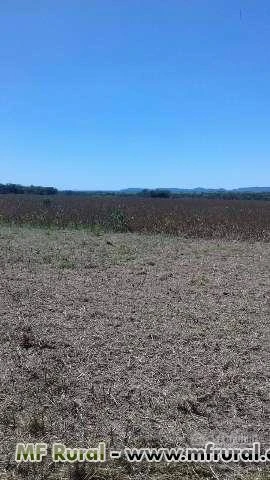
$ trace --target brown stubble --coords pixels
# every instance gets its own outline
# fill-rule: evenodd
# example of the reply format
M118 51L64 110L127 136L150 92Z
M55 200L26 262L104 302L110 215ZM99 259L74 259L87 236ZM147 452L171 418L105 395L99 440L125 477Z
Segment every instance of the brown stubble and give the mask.
M60 441L70 446L94 445L103 440L114 447L135 446L190 446L231 435L244 435L269 445L269 386L267 382L269 327L269 244L210 240L192 240L161 235L107 234L97 236L85 231L36 229L15 227L2 227L0 239L1 249L1 375L2 385L1 442L5 468L14 469L13 456L16 442L42 441L49 443ZM206 466L136 466L110 464L97 472L87 466L85 474L92 478L128 478L133 479L164 478L238 478L248 470L252 479L260 478L259 473L253 474L253 468L214 466L214 473ZM59 478L54 465L46 465L41 468L24 466L17 469L17 478ZM79 478L79 473L69 468L68 478Z

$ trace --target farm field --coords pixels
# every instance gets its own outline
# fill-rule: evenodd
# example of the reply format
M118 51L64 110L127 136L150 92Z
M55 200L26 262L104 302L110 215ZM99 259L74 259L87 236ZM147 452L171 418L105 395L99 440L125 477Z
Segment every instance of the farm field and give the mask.
M201 238L207 238L270 241L270 202L260 200L230 200L195 198L173 198L169 199L129 197L100 197L68 196L58 195L49 197L34 195L6 195L0 195L0 222L4 223L27 224L45 226L72 227L91 227L95 232L104 231L169 234L178 235L182 237Z
M268 467L231 464L210 466L199 464L132 464L122 461L111 461L105 466L61 466L47 462L37 465L13 463L16 442L61 442L71 446L95 445L102 440L114 448L133 447L203 446L208 440L222 446L246 445L256 441L269 448L269 383L270 243L255 241L267 233L269 206L250 203L252 222L244 221L244 233L249 232L254 241L195 238L172 236L162 234L112 233L97 229L94 233L88 230L7 225L0 226L0 305L1 327L0 341L1 355L1 459L2 479L56 480L226 480L265 480L270 477ZM25 213L28 199L22 199L23 210L16 211L1 197L1 214L11 218ZM47 210L54 207L45 203Z

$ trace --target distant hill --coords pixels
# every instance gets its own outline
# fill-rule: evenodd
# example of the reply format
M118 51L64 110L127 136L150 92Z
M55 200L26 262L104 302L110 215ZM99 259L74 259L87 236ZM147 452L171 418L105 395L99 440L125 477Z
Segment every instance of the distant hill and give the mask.
M170 187L166 188L157 188L153 189L136 187L117 190L102 190L98 191L90 190L58 190L54 187L30 186L25 186L18 184L0 184L0 194L17 194L52 195L83 196L130 196L153 197L167 198L172 197L195 197L218 198L225 198L230 199L234 198L251 199L251 198L266 199L270 200L270 187L244 187L233 189L196 187L192 189Z
M124 189L117 191L118 193L129 194L137 194L143 191L145 189L141 188L126 188L128 189Z
M157 190L162 191L168 191L174 194L181 194L188 193L186 194L215 193L229 192L250 193L270 193L270 187L245 187L233 189L215 188L211 188L197 187L192 189L178 188L170 188L172 187L164 188L158 188L157 186ZM117 193L133 195L131 194L138 194L146 190L153 190L155 189L132 188L128 188L117 191Z
M244 188L238 188L233 190L233 191L249 193L269 193L270 191L270 187L248 187Z

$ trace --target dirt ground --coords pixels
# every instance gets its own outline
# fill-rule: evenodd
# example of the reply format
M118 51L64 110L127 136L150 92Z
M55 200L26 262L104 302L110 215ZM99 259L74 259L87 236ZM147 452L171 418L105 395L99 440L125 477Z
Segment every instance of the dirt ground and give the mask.
M41 465L14 465L16 442L61 442L71 446L94 446L102 440L114 448L133 447L203 446L209 440L220 446L246 446L257 440L269 449L270 441L269 410L269 378L270 244L182 239L173 237L130 234L94 234L86 231L10 227L2 226L0 232L1 393L0 433L1 437L1 479L132 479L141 480L156 479L216 479L235 478L252 480L270 477L266 466L212 465L159 465L143 464L135 466L123 461L110 461L106 467L63 467L47 462Z

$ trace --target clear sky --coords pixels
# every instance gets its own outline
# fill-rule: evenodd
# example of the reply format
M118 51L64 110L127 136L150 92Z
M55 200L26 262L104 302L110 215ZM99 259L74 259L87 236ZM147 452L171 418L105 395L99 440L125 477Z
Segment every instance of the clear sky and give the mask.
M12 183L52 185L62 188L87 189L115 189L129 187L215 187L270 186L270 0L7 0L0 2L0 156L1 160L0 183Z

